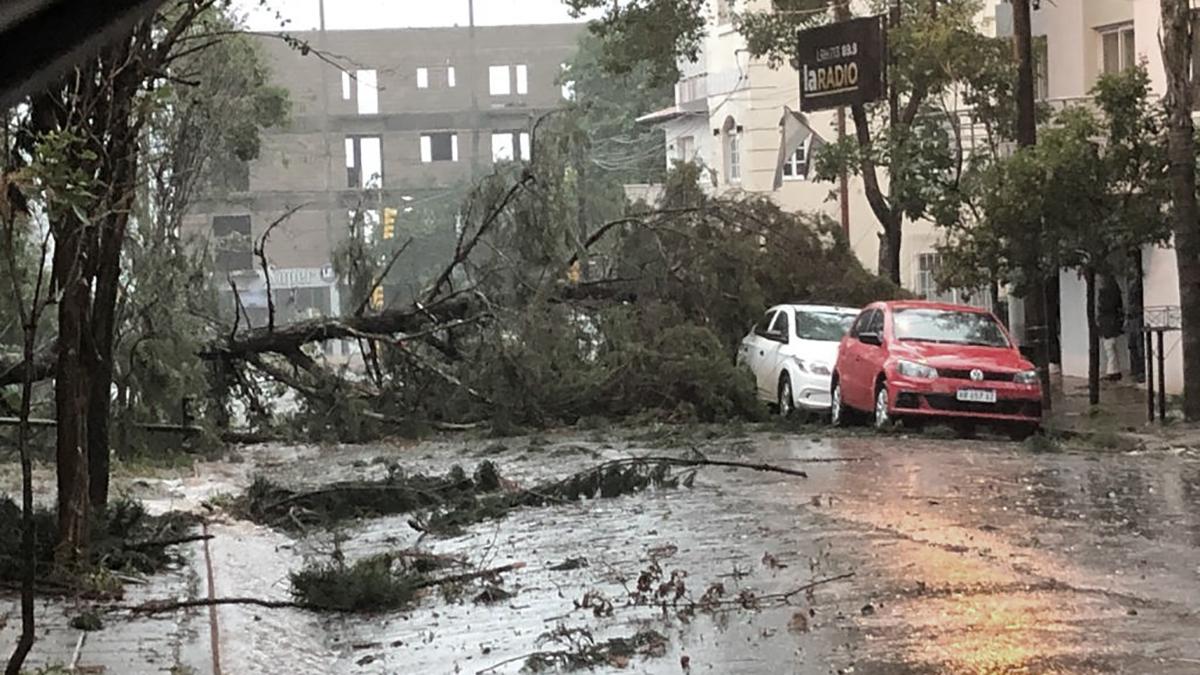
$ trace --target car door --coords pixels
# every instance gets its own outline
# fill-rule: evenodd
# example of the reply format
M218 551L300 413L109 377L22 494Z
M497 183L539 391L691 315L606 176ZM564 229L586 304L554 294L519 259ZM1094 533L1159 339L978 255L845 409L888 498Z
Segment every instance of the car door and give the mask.
M875 384L877 376L882 370L886 356L885 322L886 312L881 309L876 309L865 329L864 334L877 336L879 344L873 344L860 340L860 358L858 364L858 391L867 410L873 409L875 396Z
M743 339L741 359L754 375L759 396L763 397L761 384L763 377L761 372L763 360L770 345L775 344L768 339L769 330L778 311L773 309L767 312L759 323L755 325L750 334Z
M872 403L872 392L864 393L864 388L870 388L863 381L871 376L865 375L864 353L871 346L861 342L861 335L870 331L876 316L880 313L878 309L866 309L858 317L849 334L850 339L846 340L842 348L845 353L839 360L840 367L839 374L844 402L852 407L860 409Z
M760 384L764 396L773 402L778 395L778 384L784 361L787 357L787 349L792 340L792 309L783 309L777 313L769 336L770 344L764 351L762 369L764 376Z
M774 401L776 390L776 380L773 371L779 356L779 348L786 340L785 328L788 324L787 316L788 312L782 309L775 312L768 327L759 337L759 348L757 356L758 362L755 370L758 389L761 398L768 401Z

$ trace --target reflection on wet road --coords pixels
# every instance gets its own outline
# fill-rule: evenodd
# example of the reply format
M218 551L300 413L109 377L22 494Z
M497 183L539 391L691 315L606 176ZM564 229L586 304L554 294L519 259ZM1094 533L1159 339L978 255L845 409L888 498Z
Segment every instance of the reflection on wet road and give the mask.
M557 626L586 629L598 641L652 627L670 640L666 655L609 667L612 672L680 673L684 656L692 673L1200 673L1200 460L1168 453L1135 455L1031 454L1012 444L903 438L757 434L746 438L706 440L699 449L711 458L773 463L807 470L807 481L777 474L705 468L692 488L521 511L502 521L477 525L464 537L420 542L439 553L468 555L483 567L523 561L528 567L505 578L513 598L492 606L430 594L413 611L382 616L320 617L303 612L226 607L220 609L222 662L226 673L516 673L529 653L549 647L538 637ZM219 595L285 598L287 570L332 550L333 535L321 532L297 541L241 522L214 523L213 553ZM411 468L432 471L481 460L483 443L440 443L408 448L362 447L300 452L266 449L262 456L284 453L268 471L279 480L296 484L369 474L375 456L387 453ZM516 440L489 455L507 476L527 485L544 476L570 473L606 457L692 451L650 448L641 441L560 436L545 444ZM626 606L628 591L653 557L665 571L682 573L691 599L720 582L729 596L788 592L810 581L852 572L855 576L793 596L789 604L681 614L656 607ZM343 529L341 547L350 558L417 542L405 516L373 520ZM181 652L197 673L208 672L206 635L197 618ZM575 604L590 590L618 605L612 617L599 617ZM582 556L588 566L554 571L555 564ZM196 480L193 489L213 491L212 481ZM229 480L244 482L252 471L244 468ZM151 667L111 672L162 672Z

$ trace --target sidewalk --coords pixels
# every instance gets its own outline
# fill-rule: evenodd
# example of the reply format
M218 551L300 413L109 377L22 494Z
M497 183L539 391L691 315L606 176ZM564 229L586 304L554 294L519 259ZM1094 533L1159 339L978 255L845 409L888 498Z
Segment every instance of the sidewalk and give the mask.
M1056 431L1083 435L1110 443L1117 437L1123 438L1128 445L1143 449L1169 449L1177 451L1200 452L1200 425L1185 422L1171 415L1171 404L1168 400L1168 419L1166 424L1148 422L1146 388L1127 379L1120 382L1101 382L1100 404L1094 407L1089 404L1086 378L1058 377L1055 382L1053 408L1045 421L1046 428Z
M1128 378L1119 382L1101 382L1099 405L1095 407L1095 414L1088 400L1088 386L1086 378L1059 377L1054 380L1053 407L1047 421L1055 428L1077 431L1094 430L1099 427L1109 430L1131 431L1150 431L1155 429L1148 424L1148 417L1145 386L1136 384Z

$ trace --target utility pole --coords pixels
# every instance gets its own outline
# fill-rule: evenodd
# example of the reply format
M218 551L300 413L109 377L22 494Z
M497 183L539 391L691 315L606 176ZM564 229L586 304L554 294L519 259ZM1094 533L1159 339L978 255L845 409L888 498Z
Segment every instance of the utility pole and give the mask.
M1014 35L1014 50L1018 68L1016 95L1018 106L1017 129L1017 142L1020 147L1030 147L1036 145L1036 127L1031 15L1030 0L1012 0ZM1050 353L1050 323L1047 308L1047 284L1038 264L1034 266L1038 271L1024 300L1025 308L1025 336L1041 382L1043 411L1050 411L1052 399L1049 373ZM1030 227L1040 228L1042 223L1029 223Z
M478 74L479 69L476 38L474 4L474 0L467 0L468 6L468 37L469 41L468 62L465 84L469 87L471 102L471 155L472 175L473 179L478 176L480 169L480 147L482 118L478 98Z

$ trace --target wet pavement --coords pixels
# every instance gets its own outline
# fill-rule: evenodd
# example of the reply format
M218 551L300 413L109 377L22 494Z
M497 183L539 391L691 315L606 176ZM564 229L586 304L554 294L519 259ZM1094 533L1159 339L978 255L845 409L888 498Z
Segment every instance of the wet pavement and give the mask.
M504 576L509 598L493 605L475 604L476 586L451 600L431 592L411 611L369 616L319 616L308 612L229 606L217 610L219 660L222 673L516 673L531 652L563 648L538 638L559 627L586 629L597 642L651 628L668 638L664 655L612 661L593 672L682 673L682 657L694 673L1200 673L1200 456L1189 450L1130 453L1031 453L1021 445L984 441L948 441L892 436L830 436L812 430L670 443L629 433L556 435L543 439L452 441L405 446L246 449L247 462L202 465L193 477L129 482L125 487L160 509L197 507L204 498L245 485L257 470L287 484L304 485L379 472L378 456L427 473L492 458L505 476L525 485L583 469L605 459L645 454L681 456L696 449L713 459L771 463L807 471L810 478L710 467L699 470L694 487L515 512L504 520L475 525L461 538L420 538L403 516L376 519L296 539L249 523L214 517L208 556L198 544L189 550L190 566L131 589L131 599L206 596L205 558L212 560L215 595L288 599L288 572L339 547L351 558L405 546L468 557L479 569L520 562L527 566ZM198 610L165 618L130 620L112 613L105 630L89 634L78 663L115 673L214 672L209 611ZM697 601L714 583L724 585L723 603L712 611L630 604L629 592L652 561L684 581L686 597ZM36 663L70 662L79 636L65 621L76 609L41 603L49 636L35 648ZM12 596L0 596L0 638L0 646L15 640L16 606ZM747 591L761 597L850 574L789 598L788 603L734 601ZM614 603L611 617L576 606L589 591ZM559 571L550 568L571 558L586 558L587 566Z

